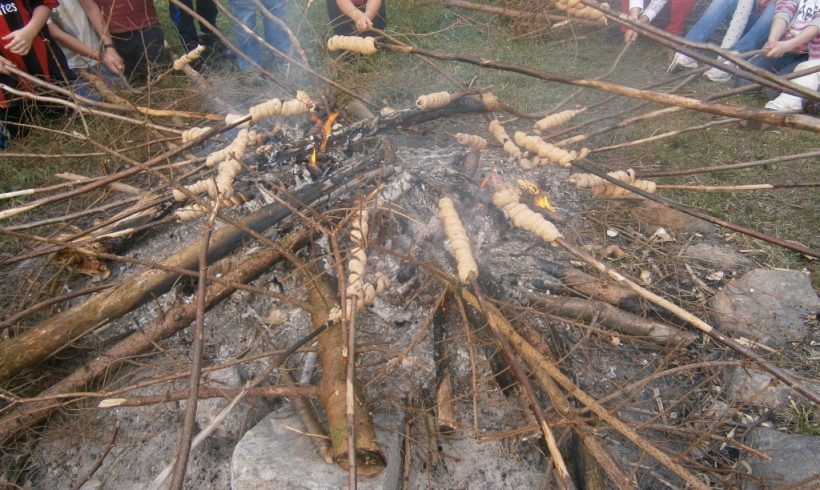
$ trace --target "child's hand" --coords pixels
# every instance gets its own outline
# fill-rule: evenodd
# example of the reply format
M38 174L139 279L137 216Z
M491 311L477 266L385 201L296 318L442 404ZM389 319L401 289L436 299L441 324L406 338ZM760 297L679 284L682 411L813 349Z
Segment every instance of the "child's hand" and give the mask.
M14 31L0 38L1 39L8 42L4 46L4 48L15 54L22 56L28 54L33 42L36 33L29 29L23 28Z
M368 30L373 27L372 20L364 13L357 9L353 19L355 28L357 32L363 32Z
M122 74L124 69L124 62L120 55L112 46L108 48L104 48L103 51L102 62L104 66L113 72L117 74Z
M791 43L787 41L778 41L776 42L766 42L763 47L763 52L766 57L771 58L778 58L791 51L792 49Z
M15 67L15 65L10 61L4 57L0 55L0 74L7 74L9 73L7 69L7 67Z

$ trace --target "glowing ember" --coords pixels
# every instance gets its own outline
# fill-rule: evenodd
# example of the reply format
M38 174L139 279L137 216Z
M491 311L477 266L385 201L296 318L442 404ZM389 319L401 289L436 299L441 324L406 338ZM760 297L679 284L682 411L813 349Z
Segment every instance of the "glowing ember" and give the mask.
M317 152L315 147L314 146L310 159L310 165L314 167L318 166L317 165Z
M529 180L523 179L518 179L517 182L520 187L525 190L532 195L539 194L540 190L538 186L535 182Z
M556 211L554 207L550 203L547 194L543 193L539 193L534 197L533 201L534 205L540 208L545 209L552 212Z
M322 142L320 146L320 150L322 153L327 152L328 138L332 130L333 124L338 116L339 116L339 112L333 112L327 119L324 123L324 133Z

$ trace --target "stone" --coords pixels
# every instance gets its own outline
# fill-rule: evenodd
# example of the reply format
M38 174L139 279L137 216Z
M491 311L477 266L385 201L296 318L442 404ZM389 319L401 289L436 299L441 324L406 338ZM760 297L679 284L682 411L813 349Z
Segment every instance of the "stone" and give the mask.
M634 208L632 212L635 219L643 225L651 225L650 233L654 232L656 227L661 226L667 227L680 232L691 233L700 233L704 234L713 232L717 226L703 220L688 215L658 203L648 201L638 207Z
M680 255L683 260L691 262L695 262L708 267L721 270L735 270L749 268L753 263L751 260L727 247L717 246L702 242L693 244L684 249Z
M710 305L720 326L736 335L760 342L775 348L782 348L791 342L797 342L803 339L809 330L807 319L820 310L820 300L812 287L808 276L800 271L755 269L727 285L711 299Z
M816 484L820 481L820 437L814 436L782 433L772 429L764 428L757 428L747 435L745 443L768 454L771 460L765 461L754 458L749 458L753 479L744 479L741 489L746 490L762 490L768 488L816 488ZM797 482L804 482L804 485Z
M731 371L727 393L734 401L748 403L754 406L773 409L787 402L791 398L798 400L804 398L779 380L771 381L775 378L769 373L758 370L738 367ZM820 382L804 381L805 388L820 394ZM790 370L783 370L793 377L799 378L798 374Z
M231 461L231 489L236 490L279 489L298 490L327 490L348 488L347 472L335 464L325 464L308 436L290 429L302 430L302 425L288 402L280 408L271 413L245 434L235 447ZM384 455L397 454L400 438L396 423L374 418L377 439ZM358 488L365 490L387 488L385 474L397 475L396 469L391 467L402 464L399 457L388 457L388 469L373 477L358 477Z

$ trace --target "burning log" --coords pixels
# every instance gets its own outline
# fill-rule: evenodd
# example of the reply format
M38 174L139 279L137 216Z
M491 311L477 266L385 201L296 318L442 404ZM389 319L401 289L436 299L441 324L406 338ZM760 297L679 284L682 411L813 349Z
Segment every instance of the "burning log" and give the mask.
M436 417L438 431L443 434L450 434L456 431L458 426L453 405L453 389L452 374L450 368L450 356L446 325L447 321L447 302L450 295L444 295L432 320L434 351L434 361L436 372L436 390L435 394L436 404Z

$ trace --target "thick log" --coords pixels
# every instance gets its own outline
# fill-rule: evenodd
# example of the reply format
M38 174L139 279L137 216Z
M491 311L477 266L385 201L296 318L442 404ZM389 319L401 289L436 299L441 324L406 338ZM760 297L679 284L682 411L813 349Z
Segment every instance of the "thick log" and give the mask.
M196 305L191 303L170 310L143 329L130 335L113 346L89 363L83 366L39 395L41 397L55 397L62 394L80 392L91 382L102 375L114 371L125 363L137 356L152 349L155 344L186 327L196 318ZM44 421L50 413L61 407L67 400L53 398L45 401L29 403L16 407L0 419L0 444L5 443L21 432ZM226 278L236 282L249 282L268 270L281 256L280 252L270 249L265 250L245 259L231 269ZM216 284L209 289L205 300L206 308L210 308L233 293L234 289L221 284ZM304 229L285 237L280 243L284 249L291 249L308 235Z
M0 344L0 379L10 377L22 370L35 365L85 334L125 314L150 300L167 292L179 278L178 274L161 270L148 269L137 273L123 281L121 285L100 293L73 308L59 313L20 335ZM226 224L214 233L209 246L208 261L213 263L238 247L248 235L244 230ZM291 210L281 205L271 204L239 220L241 224L255 231L262 231L290 216ZM351 172L337 175L307 188L297 194L298 202L311 203L328 195L332 190L348 181L355 181L355 174L362 169L358 167ZM178 251L162 261L163 265L196 271L200 244L195 243Z
M337 304L331 287L312 266L312 279L308 281L309 301L314 308L310 311L312 324L317 328L328 323L326 331L319 336L319 350L322 375L319 385L319 397L327 418L328 430L331 440L333 460L345 470L349 470L348 453L349 445L347 415L347 380L346 363L351 361L352 353L346 354L346 339L339 320L330 318L330 312ZM357 475L372 476L384 470L386 461L375 438L375 431L370 412L365 402L364 395L358 384L354 384L354 440Z
M577 298L562 298L551 296L531 294L528 299L531 306L542 308L551 313L565 318L583 320L589 322L595 320L598 325L602 325L624 334L633 336L644 337L655 344L672 347L677 346L685 347L692 343L698 336L694 333L681 330L670 325L643 318L619 309L604 302Z

